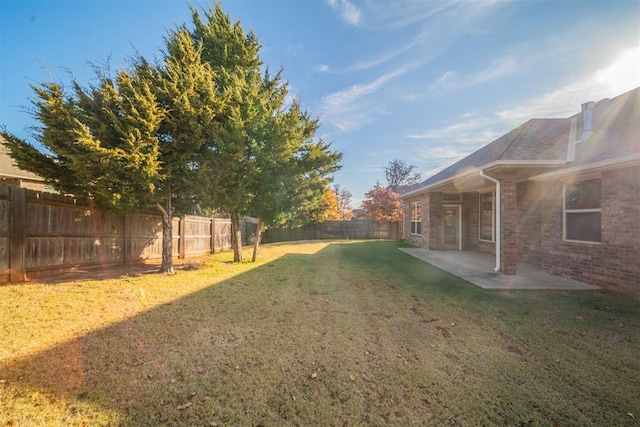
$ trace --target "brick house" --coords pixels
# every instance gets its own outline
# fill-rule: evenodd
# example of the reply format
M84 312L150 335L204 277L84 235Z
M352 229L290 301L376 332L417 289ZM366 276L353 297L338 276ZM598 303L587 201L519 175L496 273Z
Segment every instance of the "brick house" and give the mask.
M496 261L494 270L504 274L516 274L517 262L528 263L548 273L573 279L630 295L640 295L640 87L613 98L582 104L582 111L571 117L560 119L532 119L408 190L400 196L404 204L404 239L409 243L432 250L466 250L492 254Z

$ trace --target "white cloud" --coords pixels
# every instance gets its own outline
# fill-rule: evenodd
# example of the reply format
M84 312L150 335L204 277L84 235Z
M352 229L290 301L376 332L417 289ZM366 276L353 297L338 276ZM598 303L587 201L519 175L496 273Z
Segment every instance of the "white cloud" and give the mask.
M601 99L613 97L639 86L640 86L640 47L636 47L618 55L610 65L597 71L577 79L555 90L526 101L518 106L498 111L495 114L507 123L522 122L535 117L566 117L576 113L579 109L581 104L588 101L597 101Z
M510 0L465 1L461 0L429 0L365 1L362 7L366 13L366 21L361 19L361 10L347 0L327 0L328 4L335 10L339 11L344 19L353 25L361 25L375 30L396 31L412 26L416 27L406 39L399 38L396 48L392 48L387 52L368 59L359 60L353 65L345 68L347 72L372 68L389 62L410 50L413 60L418 60L423 64L431 59L436 54L446 48L448 42L464 35L473 34L477 27L491 27L491 13L496 7L507 4Z
M519 67L517 59L513 57L508 56L499 58L492 61L490 65L473 76L470 80L472 85L478 84L497 79L513 74L518 71Z
M329 73L330 69L329 65L325 64L320 64L313 68L317 71L323 73Z
M471 153L470 149L458 149L451 146L440 146L436 147L426 147L423 149L419 149L418 151L421 156L427 159L457 160Z
M502 134L494 128L500 123L500 118L481 115L472 113L461 116L457 122L453 124L439 128L429 130L421 133L405 135L409 139L441 140L444 144L460 144L475 145L483 143L488 143Z
M360 9L348 0L326 0L333 10L338 11L342 19L349 24L355 26L359 24L360 20L361 13Z
M366 61L360 61L353 65L349 70L359 70L372 68L385 63L389 61L398 56L404 52L410 49L415 45L412 44L408 44L390 52L385 53L373 59Z
M354 85L347 89L329 94L323 97L321 103L321 117L341 132L346 132L357 129L371 120L372 115L384 113L383 107L366 98L378 91L391 80L405 73L410 67L404 66L383 75L377 79L367 84L362 84Z
M396 0L392 2L381 1L383 2L373 1L367 3L367 11L371 16L371 21L373 26L394 29L402 28L417 24L430 24L440 22L446 27L451 23L464 21L464 24L468 24L470 20L486 11L492 9L497 3L506 3L502 1L471 1L449 0L434 0L430 1L418 0Z
M640 86L640 46L633 48L621 53L609 67L598 71L594 77L596 81L608 87L609 90L615 94L623 93L636 87Z
M440 147L425 147L417 150L417 158L412 160L422 169L422 179L426 179L442 170L449 165L463 158L475 150L468 147L462 148L438 146Z
M514 56L504 56L495 59L485 68L473 74L465 76L460 76L458 72L454 71L446 71L435 83L431 85L432 90L440 88L457 89L474 86L511 75L519 71L520 67L519 61Z
M424 140L424 146L417 150L422 159L431 159L428 164L433 164L435 159L440 165L424 175L429 176L480 147L486 145L516 126L534 118L568 117L579 112L581 103L613 97L640 86L640 50L640 46L619 54L609 66L583 76L556 89L530 99L520 100L518 105L481 114L471 113L460 116L455 123L417 133L406 135L406 138ZM509 70L508 64L504 69Z
M285 52L288 54L294 54L299 52L304 51L304 46L302 43L298 43L297 45L288 44L285 48Z
M447 87L456 86L458 81L457 74L455 71L446 71L436 82L433 86L433 87L442 86Z

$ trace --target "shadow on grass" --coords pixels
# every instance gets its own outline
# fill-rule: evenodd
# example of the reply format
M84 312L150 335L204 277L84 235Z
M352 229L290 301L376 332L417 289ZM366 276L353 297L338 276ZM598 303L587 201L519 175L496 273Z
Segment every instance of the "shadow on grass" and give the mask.
M439 424L464 420L471 423L591 423L594 419L624 423L626 403L613 387L602 389L600 378L591 385L580 369L557 380L547 378L557 371L540 372L556 353L550 348L545 356L538 356L527 340L539 332L519 310L528 303L545 301L542 293L519 297L484 291L397 251L395 242L350 242L330 245L316 254L289 254L220 283L5 366L0 367L2 405L13 412L0 418L5 423L167 425L386 424ZM593 405L603 413L581 413L586 407L578 401L598 389ZM640 373L638 362L625 357L618 368L629 374ZM587 383L585 390L573 391L576 380ZM617 340L629 340L628 334L618 331ZM620 344L637 349L637 340ZM551 397L534 395L550 392Z

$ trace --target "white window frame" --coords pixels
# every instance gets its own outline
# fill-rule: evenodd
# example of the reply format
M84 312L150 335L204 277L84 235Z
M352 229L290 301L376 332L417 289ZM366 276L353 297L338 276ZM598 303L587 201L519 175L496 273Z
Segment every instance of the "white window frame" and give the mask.
M421 221L422 217L421 206L421 201L410 202L410 234L415 235L421 235ZM418 233L418 223L420 226L420 233ZM415 211L415 216L414 214Z
M462 209L461 205L457 205L443 205L443 211L448 208L452 208L456 209L457 213L457 250L462 250ZM443 229L445 225L444 215L443 216ZM444 244L444 229L443 231L443 246Z
M567 242L597 245L601 244L601 241L578 240L567 238L567 214L576 213L600 213L600 229L601 239L602 241L602 182L601 177L587 177L577 180L569 182L563 182L563 240ZM596 180L596 179L600 180L600 208L576 209L567 209L566 206L567 185L587 181Z
M480 192L478 200L478 237L480 241L486 242L490 242L495 243L496 230L496 221L495 208L496 198L495 191L489 191L487 192ZM492 201L491 214L492 219L491 222L491 229L492 231L491 236L491 240L484 239L482 235L482 228L483 224L482 217L483 208L482 203L482 196L487 194L491 194Z

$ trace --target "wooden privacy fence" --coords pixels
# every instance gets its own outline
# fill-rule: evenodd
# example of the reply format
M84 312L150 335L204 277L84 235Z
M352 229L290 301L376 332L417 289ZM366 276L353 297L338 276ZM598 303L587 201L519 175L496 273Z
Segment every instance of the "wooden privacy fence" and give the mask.
M290 228L269 228L263 233L261 243L272 243L286 241L328 239L381 239L396 240L401 238L401 228L399 223L378 223L369 219L358 219L360 220L342 221L329 221L319 224L311 226Z
M146 214L126 215L102 211L78 203L72 198L13 187L0 186L0 282L14 282L23 281L30 277L41 277L57 271L83 266L124 264L162 257L162 224L160 215ZM229 219L194 216L173 219L173 256L183 258L231 249L231 224ZM245 219L241 224L243 245L249 244L257 226L253 219Z

